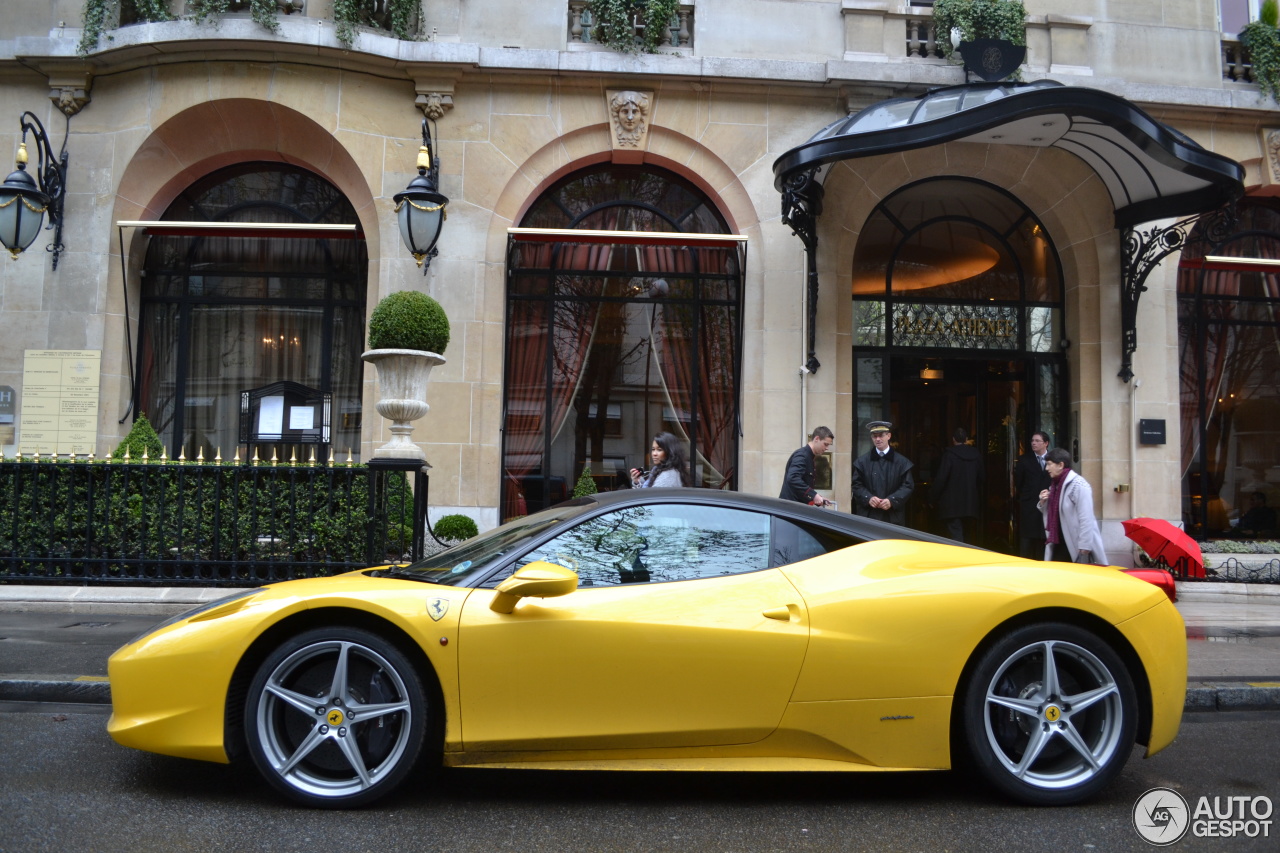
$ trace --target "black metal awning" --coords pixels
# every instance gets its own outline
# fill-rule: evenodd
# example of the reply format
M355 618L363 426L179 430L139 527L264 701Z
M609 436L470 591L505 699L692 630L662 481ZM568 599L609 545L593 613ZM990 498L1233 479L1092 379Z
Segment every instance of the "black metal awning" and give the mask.
M1091 168L1107 188L1113 204L1116 228L1122 231L1122 363L1119 376L1127 382L1132 376L1131 358L1136 346L1137 304L1148 274L1166 255L1179 249L1187 238L1191 220L1137 234L1137 225L1157 219L1187 217L1230 208L1244 193L1244 168L1234 160L1207 150L1181 132L1162 123L1122 97L1098 90L1043 80L1027 84L979 83L937 89L917 97L886 100L832 123L774 161L775 187L782 195L782 219L805 244L808 258L809 370L817 370L815 327L818 284L816 261L817 219L823 208L825 167L839 161L928 147L953 142L1057 148L1073 154Z
M1160 122L1124 98L1103 91L1044 80L1028 84L971 84L934 90L922 96L884 101L829 125L806 142L783 154L774 164L775 186L781 192L791 178L832 162L926 147L954 141L1056 148L1075 154L1099 176L1112 196L1118 228L1130 227L1153 219L1189 215L1220 207L1242 196L1244 169L1233 159L1208 151L1184 134Z

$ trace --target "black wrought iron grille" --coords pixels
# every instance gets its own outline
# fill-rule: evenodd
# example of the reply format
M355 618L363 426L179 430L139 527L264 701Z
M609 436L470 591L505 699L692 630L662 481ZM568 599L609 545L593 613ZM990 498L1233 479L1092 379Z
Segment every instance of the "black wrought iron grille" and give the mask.
M0 583L144 583L249 586L296 578L325 576L423 555L427 479L421 472L412 492L403 471L354 466L294 466L8 460L0 462Z

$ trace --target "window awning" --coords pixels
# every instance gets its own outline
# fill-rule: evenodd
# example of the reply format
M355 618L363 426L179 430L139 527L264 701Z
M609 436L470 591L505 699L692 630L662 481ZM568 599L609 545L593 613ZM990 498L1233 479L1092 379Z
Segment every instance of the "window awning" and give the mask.
M1184 134L1160 122L1125 99L1102 91L1045 80L1027 84L972 84L938 89L918 97L887 100L828 125L806 142L786 152L774 164L775 186L781 193L789 180L833 162L961 141L995 145L1054 147L1071 153L1086 163L1105 184L1114 203L1116 228L1127 228L1153 219L1191 215L1221 206L1242 196L1244 169L1233 159L1208 151Z
M211 221L116 221L119 228L143 228L147 235L244 237L259 238L358 239L363 237L358 224L266 223Z
M518 242L554 242L588 244L689 246L735 248L748 242L746 236L726 234L644 231L568 229L512 227L507 229L510 240Z

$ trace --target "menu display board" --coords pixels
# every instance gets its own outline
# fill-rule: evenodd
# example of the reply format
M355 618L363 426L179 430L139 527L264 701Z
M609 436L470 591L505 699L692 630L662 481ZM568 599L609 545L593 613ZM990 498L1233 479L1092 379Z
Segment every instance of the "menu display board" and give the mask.
M95 451L100 384L101 351L69 350L25 350L19 450L23 454L68 454L86 455Z

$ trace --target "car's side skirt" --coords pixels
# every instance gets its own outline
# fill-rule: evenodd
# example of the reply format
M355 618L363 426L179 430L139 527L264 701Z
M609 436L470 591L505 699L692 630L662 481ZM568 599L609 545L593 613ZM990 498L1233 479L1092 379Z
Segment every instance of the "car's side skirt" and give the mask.
M794 703L788 706L778 730L755 743L702 747L647 749L490 751L445 753L444 761L447 766L594 769L775 771L857 771L946 769L951 766L949 736L952 697L948 696Z

